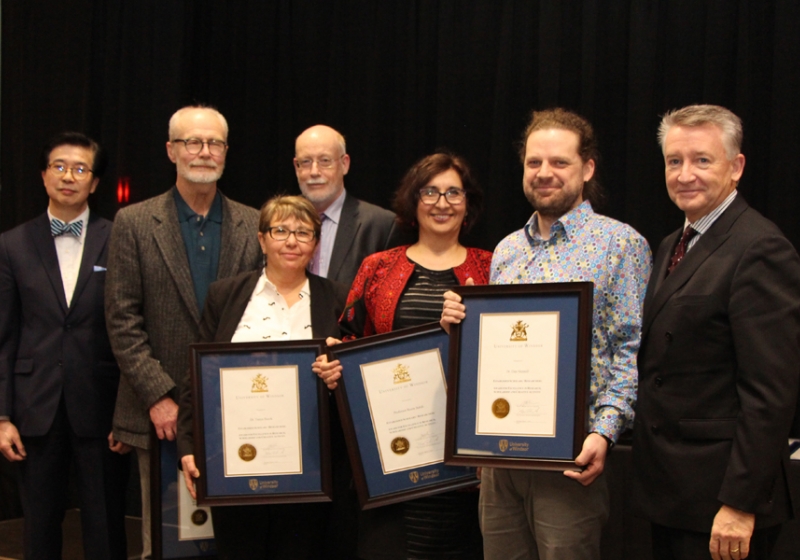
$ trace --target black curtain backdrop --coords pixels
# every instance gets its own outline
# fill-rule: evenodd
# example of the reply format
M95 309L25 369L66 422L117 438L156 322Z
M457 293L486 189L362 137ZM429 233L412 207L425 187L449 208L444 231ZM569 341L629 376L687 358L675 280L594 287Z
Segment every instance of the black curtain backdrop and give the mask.
M564 105L592 120L600 141L599 176L609 195L604 212L636 227L654 246L683 220L666 195L660 151L654 138L660 115L668 109L698 102L726 105L744 119L747 164L740 190L751 204L777 223L798 247L800 227L796 218L800 105L796 97L800 80L800 3L793 0L574 0L550 1L448 0L314 1L220 0L3 0L0 230L6 230L42 212L47 202L38 169L39 148L51 134L67 129L82 130L99 140L109 152L111 165L91 203L93 210L111 219L118 208L115 189L119 177L129 177L132 203L161 193L173 183L176 172L164 153L168 119L178 107L197 101L214 105L229 119L231 147L221 189L232 198L257 207L274 192L298 193L292 165L294 138L308 126L324 122L344 132L353 164L345 186L356 196L387 207L401 175L418 158L444 146L463 155L470 161L487 195L486 215L467 241L488 249L528 219L532 210L522 194L517 144L531 110Z

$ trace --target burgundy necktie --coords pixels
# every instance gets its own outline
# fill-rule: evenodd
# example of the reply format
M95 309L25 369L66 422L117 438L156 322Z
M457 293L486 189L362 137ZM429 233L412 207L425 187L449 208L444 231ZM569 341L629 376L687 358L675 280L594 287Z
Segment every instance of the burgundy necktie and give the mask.
M684 230L683 234L672 255L668 269L668 274L671 273L674 269L681 261L685 255L689 241L698 233L698 232L689 226Z

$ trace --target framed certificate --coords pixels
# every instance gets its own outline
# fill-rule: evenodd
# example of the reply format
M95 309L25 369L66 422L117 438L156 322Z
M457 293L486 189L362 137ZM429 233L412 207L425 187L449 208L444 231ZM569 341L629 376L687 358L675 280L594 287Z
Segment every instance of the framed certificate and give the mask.
M152 558L156 560L179 559L188 560L216 556L216 544L214 539L210 508L198 506L186 488L182 473L178 468L177 447L175 441L159 440L153 430L150 437L150 462L151 528Z
M465 320L451 329L450 346L450 371L447 406L445 461L448 465L494 466L548 470L578 469L573 460L580 452L587 433L587 397L589 386L593 284L588 282L523 285L463 286L453 289L462 296L467 311Z
M444 460L448 335L435 323L343 343L329 348L332 358L341 360L344 372L335 393L361 507L366 509L478 484L473 468L446 466Z
M326 351L324 340L312 339L299 341L240 343L208 343L191 345L192 382L193 386L195 459L201 475L197 482L198 505L222 505L332 501L328 391L311 369L316 357Z

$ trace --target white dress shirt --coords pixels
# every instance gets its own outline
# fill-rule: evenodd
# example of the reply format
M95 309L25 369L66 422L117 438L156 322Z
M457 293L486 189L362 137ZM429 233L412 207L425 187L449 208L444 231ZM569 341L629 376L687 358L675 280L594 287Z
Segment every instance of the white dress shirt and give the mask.
M80 237L76 237L70 234L65 234L54 238L55 246L58 258L61 275L66 301L69 307L73 296L79 273L82 260L82 254L88 227L89 210L88 206L79 216L67 223L70 224L83 219L83 226ZM52 215L48 209L48 219L51 220L56 217Z

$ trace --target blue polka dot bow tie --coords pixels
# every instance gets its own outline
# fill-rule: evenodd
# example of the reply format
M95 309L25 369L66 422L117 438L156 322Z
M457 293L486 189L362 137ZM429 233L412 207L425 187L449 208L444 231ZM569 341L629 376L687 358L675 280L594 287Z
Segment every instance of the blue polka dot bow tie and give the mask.
M80 237L83 229L83 220L79 220L68 224L58 219L52 218L50 223L51 233L54 238L66 234L70 234L76 237Z

